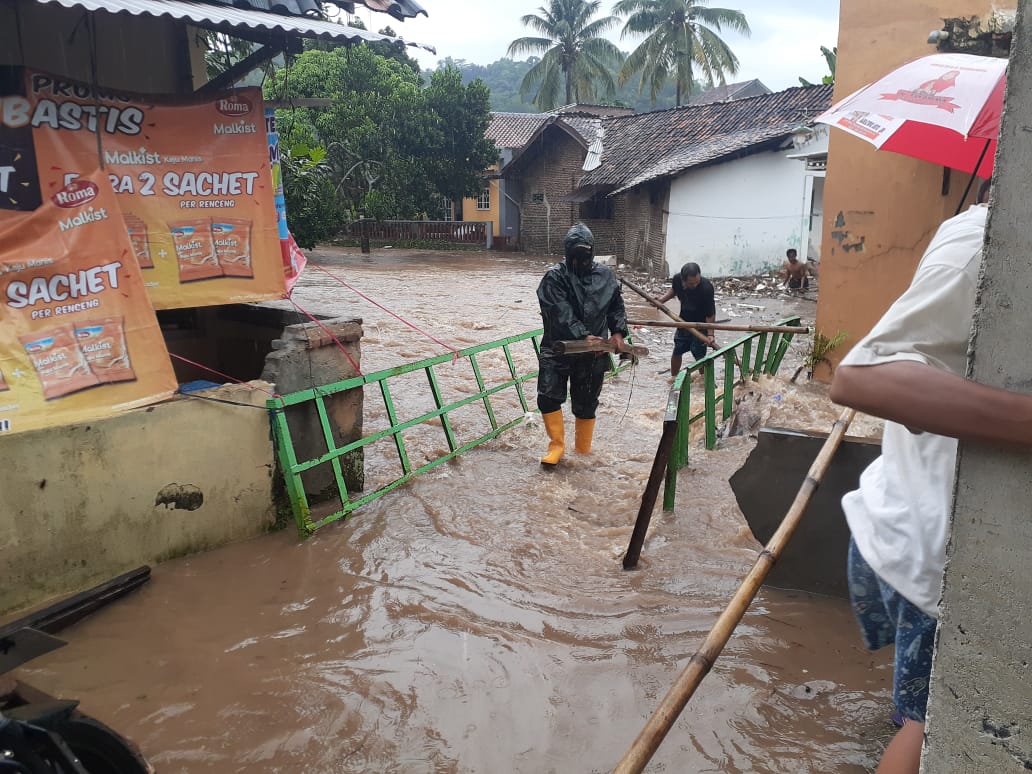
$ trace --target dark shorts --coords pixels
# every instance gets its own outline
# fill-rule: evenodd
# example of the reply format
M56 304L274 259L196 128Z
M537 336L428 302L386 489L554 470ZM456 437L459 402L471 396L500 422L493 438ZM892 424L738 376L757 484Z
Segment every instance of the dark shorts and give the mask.
M704 358L707 352L708 345L703 341L690 334L683 336L682 337L679 330L674 339L674 344L673 355L678 356L690 351L696 361Z
M788 284L789 289L809 289L809 279L805 277L803 278L790 278Z
M864 559L851 538L849 547L848 572L850 598L866 647L873 651L895 643L893 701L899 713L910 720L924 723L927 704L934 643L937 621L915 606L879 577Z

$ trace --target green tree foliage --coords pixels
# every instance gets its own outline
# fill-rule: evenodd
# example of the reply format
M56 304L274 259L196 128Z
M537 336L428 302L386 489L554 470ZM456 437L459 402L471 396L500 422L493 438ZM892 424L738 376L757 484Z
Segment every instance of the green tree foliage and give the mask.
M822 76L821 84L833 84L835 81L835 74L837 59L837 47L830 49L822 45L820 51L824 57L829 70L829 75ZM816 85L800 76L799 81L802 86L809 86Z
M708 0L618 0L613 12L627 16L621 35L640 34L646 37L626 59L620 72L620 79L623 83L640 73L639 93L647 92L654 101L664 85L672 80L675 85L677 106L698 90L699 80L707 87L726 83L726 76L737 73L739 65L738 59L718 33L726 29L745 35L751 34L744 13L734 10L707 7Z
M325 241L334 236L340 229L343 216L341 205L335 193L331 167L327 161L325 149L299 144L294 146L281 149L281 167L284 177L284 195L288 212L291 232L299 246L310 250L318 242Z
M400 59L383 57L367 46L306 51L289 68L278 70L266 85L266 97L275 99L320 98L333 100L328 107L277 110L277 121L285 146L304 145L326 148L321 163L326 169L345 220L363 216L377 219L417 217L436 210L435 201L442 195L452 199L475 194L481 188L480 175L498 158L493 144L483 138L488 119L488 92L482 83L463 84L457 72L446 70L434 72L426 89L417 73Z
M617 88L612 72L620 63L622 55L615 45L601 36L620 22L614 15L594 19L601 6L601 0L549 0L548 5L540 8L540 14L527 14L520 19L524 25L539 33L541 37L525 37L514 40L508 48L508 56L527 53L543 55L524 76L520 90L523 96L537 89L533 102L540 110L547 111L559 106L561 98L565 104L596 101L600 94L611 98Z
M498 161L498 152L493 142L484 137L489 121L489 90L482 81L476 80L464 86L460 72L454 68L445 68L432 73L429 86L423 93L430 117L429 152L425 164L426 173L436 186L436 191L450 201L478 194L483 186L482 172Z

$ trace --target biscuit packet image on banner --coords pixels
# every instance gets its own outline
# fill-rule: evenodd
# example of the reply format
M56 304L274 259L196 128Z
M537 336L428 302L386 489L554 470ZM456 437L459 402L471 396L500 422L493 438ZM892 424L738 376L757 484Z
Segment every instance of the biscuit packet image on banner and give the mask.
M212 221L212 230L217 258L225 276L254 278L251 255L251 240L252 222L248 220L226 218Z
M133 250L141 269L146 268L155 268L151 257L147 223L131 212L124 212L123 217Z
M94 374L76 341L73 327L69 324L53 328L44 333L40 332L18 336L20 341L29 357L41 382L43 395L46 400L50 400L97 385L101 382Z
M75 324L75 334L77 342L91 369L100 382L105 383L132 381L136 380L136 374L131 366L126 341L123 318L119 316L111 316Z
M213 243L211 221L207 219L194 219L167 223L172 235L179 271L179 279L181 283L223 276L223 271L219 264Z

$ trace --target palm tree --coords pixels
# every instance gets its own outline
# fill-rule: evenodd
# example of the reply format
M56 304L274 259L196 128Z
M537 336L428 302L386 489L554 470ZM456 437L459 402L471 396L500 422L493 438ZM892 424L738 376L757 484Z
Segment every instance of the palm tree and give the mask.
M614 13L628 16L620 36L644 34L645 38L627 58L620 72L620 83L625 83L635 74L640 72L639 95L648 87L653 105L664 84L672 78L676 84L676 105L692 94L697 83L695 75L696 69L706 85L725 84L725 75L734 75L739 69L738 59L718 33L726 28L748 36L751 30L742 11L706 7L707 0L618 0L614 7Z
M542 37L526 37L513 40L506 54L511 57L526 53L542 53L541 59L534 64L522 80L520 92L524 97L540 84L533 101L540 110L546 111L557 107L561 88L565 85L565 104L594 100L599 92L612 97L617 87L613 74L622 61L622 54L614 44L600 36L620 22L616 16L608 16L592 20L601 5L601 0L549 0L548 5L540 7L537 14L526 14L521 19L522 24L540 33Z

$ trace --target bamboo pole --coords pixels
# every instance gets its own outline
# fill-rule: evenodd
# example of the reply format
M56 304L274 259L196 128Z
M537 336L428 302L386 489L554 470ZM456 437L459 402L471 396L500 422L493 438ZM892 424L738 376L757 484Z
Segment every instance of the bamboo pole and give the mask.
M619 281L639 295L651 305L664 313L677 323L685 323L685 321L677 315L671 312L662 304L657 301L649 294L646 291L622 277L619 277ZM686 326L691 334L697 338L709 344L709 339L693 327ZM628 325L633 324L628 320ZM640 325L643 323L632 323Z
M798 525L811 497L819 485L844 435L856 412L852 409L844 409L812 465L786 516L759 556L733 597L710 631L701 647L697 650L615 769L612 774L640 774L648 763L703 679L710 670L751 603L763 581Z
M691 329L701 327L715 330L730 331L783 333L798 334L810 334L810 328L806 326L774 325L746 325L715 323L650 321L628 320L626 324L631 325L649 327L671 327Z
M703 341L709 346L709 339L698 331L696 327L713 327L716 323L695 326L685 321L677 315L671 312L663 305L657 301L649 294L641 288L622 277L618 277L621 282L638 294L650 304L661 311L677 323L681 324L696 338ZM732 352L734 360L739 369L743 383L747 380L748 376L745 368L736 351ZM645 324L650 325L656 323L643 323L637 322L633 324L640 325ZM659 325L668 325L663 322ZM628 320L628 325L632 324Z
M612 340L583 340L565 340L553 342L551 346L554 354L559 355L568 355L592 352L604 352L617 353L617 349ZM623 351L631 354L636 357L646 357L649 353L648 348L638 345L625 344Z

